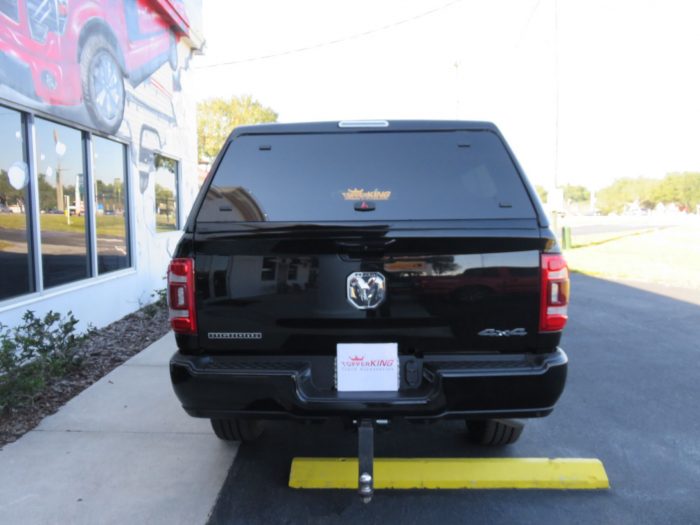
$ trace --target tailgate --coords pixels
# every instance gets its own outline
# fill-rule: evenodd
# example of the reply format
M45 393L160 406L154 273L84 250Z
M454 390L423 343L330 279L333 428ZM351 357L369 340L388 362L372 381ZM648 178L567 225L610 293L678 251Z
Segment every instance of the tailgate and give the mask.
M198 232L195 238L196 285L200 347L211 350L334 355L337 342L398 342L400 354L421 354L435 352L523 352L536 346L539 309L539 266L541 239L534 221L509 221L511 228L464 227L450 230L371 228L328 228L304 232L296 228L279 228L263 232Z

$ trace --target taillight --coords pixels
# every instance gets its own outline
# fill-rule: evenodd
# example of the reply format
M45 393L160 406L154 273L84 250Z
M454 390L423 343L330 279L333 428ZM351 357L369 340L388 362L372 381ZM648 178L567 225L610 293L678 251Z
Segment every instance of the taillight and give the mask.
M570 283L568 269L565 259L561 254L542 254L541 259L541 287L540 332L550 332L562 330L567 322L568 316L567 312L569 300Z
M196 334L197 330L194 295L194 260L189 258L174 258L168 266L168 280L167 291L170 322L174 332L184 334Z

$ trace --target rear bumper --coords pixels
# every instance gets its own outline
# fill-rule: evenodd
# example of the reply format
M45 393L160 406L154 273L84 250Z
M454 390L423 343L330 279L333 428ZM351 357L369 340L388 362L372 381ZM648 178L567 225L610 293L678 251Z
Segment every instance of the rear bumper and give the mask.
M401 356L401 386L398 392L349 393L336 391L334 387L334 358L322 356L269 357L255 356L193 356L176 353L170 361L170 372L175 392L187 413L196 417L218 418L235 417L282 418L372 417L376 418L401 417L421 419L439 418L540 417L549 414L564 388L568 360L561 348L549 354L431 356L420 360ZM419 371L409 385L407 367Z

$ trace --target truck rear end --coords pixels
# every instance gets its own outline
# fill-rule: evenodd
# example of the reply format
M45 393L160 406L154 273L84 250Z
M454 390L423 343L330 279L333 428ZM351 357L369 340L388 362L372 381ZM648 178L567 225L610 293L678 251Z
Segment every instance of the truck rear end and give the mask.
M320 419L331 417L389 419L395 417L414 419L464 418L480 429L493 420L549 415L564 387L568 359L558 345L567 317L569 281L567 268L536 196L499 131L492 124L463 122L368 122L238 127L227 141L199 195L168 273L169 303L178 349L170 364L173 386L186 411L192 416L211 418L220 437L256 433L240 422L277 418Z

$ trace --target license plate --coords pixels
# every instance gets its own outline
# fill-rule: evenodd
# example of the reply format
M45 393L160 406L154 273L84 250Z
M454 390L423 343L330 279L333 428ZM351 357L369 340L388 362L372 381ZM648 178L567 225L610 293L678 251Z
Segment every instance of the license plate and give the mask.
M398 347L397 343L375 343L371 344L349 343L338 343L337 348L337 390L343 392L397 391L399 380L399 370Z

